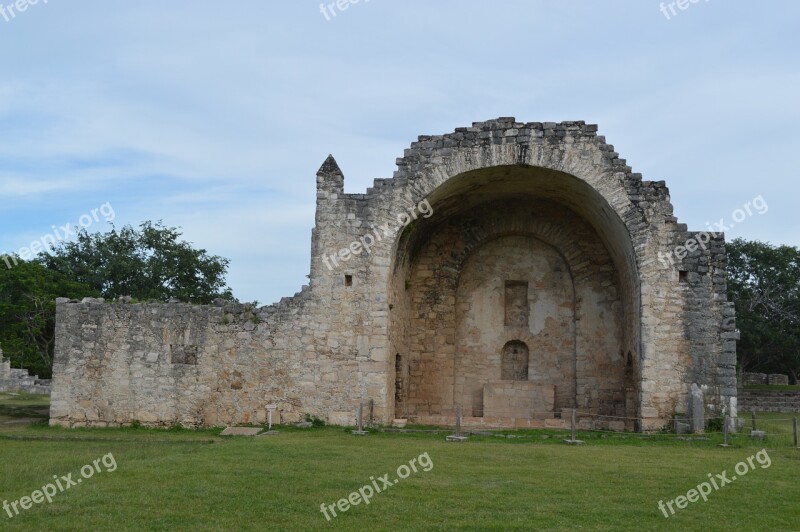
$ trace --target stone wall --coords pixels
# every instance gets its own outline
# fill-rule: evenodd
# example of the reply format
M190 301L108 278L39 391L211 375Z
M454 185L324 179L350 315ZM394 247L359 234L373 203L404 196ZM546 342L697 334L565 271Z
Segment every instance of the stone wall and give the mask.
M746 386L749 385L788 385L789 381L788 376L783 374L769 374L745 372L742 375L742 384Z
M482 417L522 419L528 420L533 419L552 419L553 415L547 415L553 412L555 397L555 387L551 385L544 385L529 381L510 381L498 380L484 385L484 390L482 396Z
M772 412L795 413L800 412L800 391L779 391L757 390L740 389L738 393L739 401L739 409L741 414L754 411L761 412Z
M659 258L701 234L691 232L674 217L665 183L642 180L597 132L597 127L580 122L524 123L502 117L437 136L421 136L405 152L392 179L377 179L365 194L344 193L344 176L332 156L319 168L309 287L275 305L256 309L243 305L200 306L59 301L58 305L52 423L70 426L121 424L137 421L151 425L213 425L263 421L265 404L278 403L282 420L295 420L308 413L338 424L352 423L359 402L374 399L376 420L387 423L394 417L448 420L456 403L479 415L485 386L524 371L521 352L528 348L527 380L554 388L554 411L574 407L595 415L631 417L626 426L632 429L660 428L685 407L689 386L696 381L703 389L709 412L736 413L734 306L726 301L724 239L720 234L667 262Z
M277 404L281 423L299 421L307 412L335 423L352 423L361 385L357 347L336 342L333 335L324 334L327 327L347 327L332 317L320 324L307 289L277 305L255 309L249 305L221 303L215 306L198 306L178 303L160 304L105 303L94 298L79 302L60 299L57 303L57 352L51 408L51 423L69 426L116 426L137 422L152 426L204 426L265 422L267 404ZM376 408L376 416L385 417L384 408Z
M50 394L51 390L51 381L48 379L39 379L38 376L31 376L27 370L23 369L13 369L9 360L5 359L2 355L2 351L0 349L0 392L4 393L13 392L24 392L32 394Z

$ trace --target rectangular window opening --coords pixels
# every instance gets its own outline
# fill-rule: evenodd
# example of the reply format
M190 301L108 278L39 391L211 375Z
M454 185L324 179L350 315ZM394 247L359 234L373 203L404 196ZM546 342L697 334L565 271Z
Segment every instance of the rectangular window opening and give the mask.
M509 280L505 282L505 299L504 303L505 309L505 326L527 327L529 318L528 282L524 281L515 281Z

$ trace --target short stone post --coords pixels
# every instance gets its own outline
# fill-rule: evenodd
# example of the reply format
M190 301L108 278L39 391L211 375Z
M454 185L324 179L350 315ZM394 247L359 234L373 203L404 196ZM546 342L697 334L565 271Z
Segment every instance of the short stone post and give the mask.
M572 408L571 425L571 440L576 440L576 409Z
M725 415L724 418L723 423L723 427L724 443L719 446L727 447L730 446L728 442L729 430L729 419L727 415Z
M755 410L751 413L752 419L752 424L751 437L757 437L762 438L765 436L765 432L757 430L756 421L756 414Z
M691 387L689 399L689 410L691 429L692 433L703 433L705 428L705 422L704 418L705 414L705 407L704 394L700 387L694 382Z
M269 404L271 405L267 405L268 423L268 434L274 434L278 432L279 431L273 431L272 428L272 424L273 412L277 409L277 405L275 404Z
M563 440L567 443L573 445L579 445L585 442L576 439L576 420L577 422L576 414L576 410L577 409L573 408L571 418L571 438L567 440Z
M358 411L358 426L357 430L353 430L351 434L363 436L369 433L363 430L363 402L360 401Z
M462 442L467 441L467 437L462 435L461 433L462 413L462 409L460 405L456 405L455 410L455 434L446 437L446 441L453 442Z

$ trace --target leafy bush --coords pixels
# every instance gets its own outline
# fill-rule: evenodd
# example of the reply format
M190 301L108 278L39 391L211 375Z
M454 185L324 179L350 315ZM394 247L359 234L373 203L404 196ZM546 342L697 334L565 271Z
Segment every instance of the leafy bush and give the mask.
M721 416L717 417L708 419L706 426L706 431L711 432L722 432L724 427L724 422L725 418Z
M322 427L326 426L326 422L324 420L312 415L308 413L305 414L305 419L307 422L311 422L313 426L318 427Z

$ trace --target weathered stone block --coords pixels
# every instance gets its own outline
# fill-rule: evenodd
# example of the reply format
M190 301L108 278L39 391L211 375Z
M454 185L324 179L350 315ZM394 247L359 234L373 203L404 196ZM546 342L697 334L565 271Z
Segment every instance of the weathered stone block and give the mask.
M241 427L228 427L220 434L223 436L255 436L259 434L263 429L259 428Z
M484 385L483 394L484 416L503 418L515 418L530 420L553 412L555 393L554 386L538 384L530 381L496 381Z

